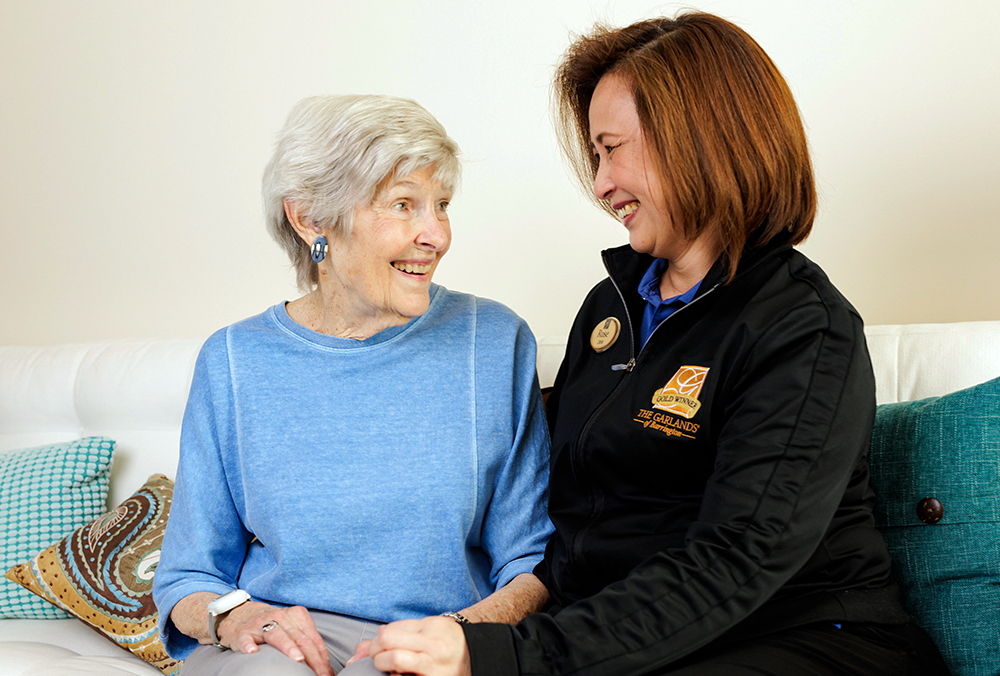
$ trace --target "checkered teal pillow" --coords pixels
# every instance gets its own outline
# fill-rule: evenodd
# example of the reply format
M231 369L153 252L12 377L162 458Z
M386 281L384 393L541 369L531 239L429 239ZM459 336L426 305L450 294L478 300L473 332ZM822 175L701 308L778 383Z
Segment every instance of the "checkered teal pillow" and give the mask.
M0 572L29 559L86 523L105 513L110 470L115 442L103 437L87 437L75 441L0 453ZM0 618L66 618L67 614L15 583L0 576Z
M870 454L872 484L877 496L875 516L890 551L908 610L936 641L955 676L993 676L1000 673L1000 378L977 386L935 398L879 406L877 412ZM925 523L918 515L918 505L926 498L935 498L943 509L937 523Z

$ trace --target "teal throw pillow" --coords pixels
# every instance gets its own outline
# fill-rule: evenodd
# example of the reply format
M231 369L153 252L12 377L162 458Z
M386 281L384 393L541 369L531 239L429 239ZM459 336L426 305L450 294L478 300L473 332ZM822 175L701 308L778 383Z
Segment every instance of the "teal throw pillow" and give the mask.
M875 517L888 545L907 609L936 641L955 676L992 676L1000 673L1000 378L940 397L880 406L877 411L870 454L872 486L877 496Z
M74 441L0 453L0 572L37 555L43 550L105 512L110 471L115 442L103 437L88 437ZM0 618L19 618L40 619L65 618L69 615L15 583L0 576Z

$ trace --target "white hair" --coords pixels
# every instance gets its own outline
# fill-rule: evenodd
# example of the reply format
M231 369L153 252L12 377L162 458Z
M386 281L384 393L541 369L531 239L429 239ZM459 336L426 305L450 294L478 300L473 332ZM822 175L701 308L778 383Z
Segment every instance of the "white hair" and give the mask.
M297 273L299 287L307 291L318 281L318 271L310 256L310 247L298 236L286 217L284 206L286 200L296 203L305 219L321 227L333 229L338 235L350 236L354 210L371 204L380 188L395 176L405 176L427 166L434 166L434 177L450 191L457 189L461 171L458 146L447 134L444 127L427 111L413 100L381 95L329 95L304 98L294 106L276 141L274 153L263 174L262 197L267 227L272 236L286 251Z

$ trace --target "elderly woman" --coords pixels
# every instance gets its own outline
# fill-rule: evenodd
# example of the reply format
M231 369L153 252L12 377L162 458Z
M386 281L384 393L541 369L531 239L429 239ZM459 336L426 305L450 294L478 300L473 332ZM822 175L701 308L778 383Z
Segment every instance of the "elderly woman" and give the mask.
M270 231L289 254L307 294L217 332L205 344L198 359L182 430L180 459L172 509L154 585L161 633L170 655L187 659L183 674L330 674L340 670L358 642L373 635L381 622L445 613L460 621L512 622L542 607L548 594L532 573L552 529L546 515L548 436L535 376L535 342L526 324L501 304L437 287L430 280L452 241L447 209L459 177L458 149L437 120L415 102L379 95L307 98L292 110L264 176L263 195Z
M873 525L866 453L875 409L874 382L859 315L816 265L792 248L809 234L815 213L815 192L806 139L792 94L771 60L743 30L715 16L694 13L613 30L600 28L572 45L557 72L556 91L567 154L602 208L616 216L628 232L629 245L603 252L609 277L592 289L577 317L548 407L552 444L550 515L557 531L536 573L552 593L552 607L513 626L483 624L464 627L432 619L387 625L367 648L379 669L416 674L747 675L946 674L936 647L901 608L883 540Z

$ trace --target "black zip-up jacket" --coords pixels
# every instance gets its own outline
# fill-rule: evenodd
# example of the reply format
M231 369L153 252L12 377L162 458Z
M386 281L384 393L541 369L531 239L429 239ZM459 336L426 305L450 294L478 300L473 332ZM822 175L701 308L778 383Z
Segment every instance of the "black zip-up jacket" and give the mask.
M550 613L530 616L516 626L485 625L464 626L475 676L522 674L583 674L624 676L652 672L715 640L728 641L813 622L908 622L890 578L890 560L874 523L866 457L875 408L874 379L859 315L816 265L787 245L775 244L743 256L734 281L725 283L729 265L721 258L708 273L693 301L663 321L640 351L637 334L644 302L635 290L652 259L624 247L603 252L609 277L591 291L577 316L548 406L552 439L549 510L556 532L535 572L552 593ZM600 353L591 346L592 331L612 316L621 323L620 336Z

